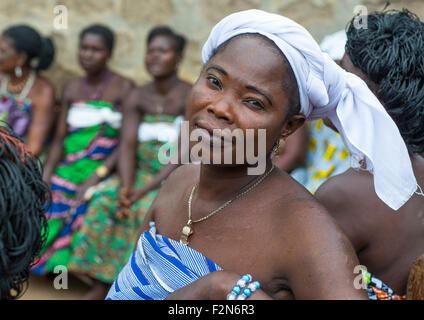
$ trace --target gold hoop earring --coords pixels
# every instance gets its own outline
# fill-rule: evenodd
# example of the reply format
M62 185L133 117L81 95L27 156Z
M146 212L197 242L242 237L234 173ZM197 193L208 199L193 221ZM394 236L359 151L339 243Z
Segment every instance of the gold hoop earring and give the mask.
M272 150L273 156L274 154L274 158L278 158L280 154L280 139L278 139L274 146Z
M284 130L281 135L281 138L285 140L290 134L291 132L288 130Z

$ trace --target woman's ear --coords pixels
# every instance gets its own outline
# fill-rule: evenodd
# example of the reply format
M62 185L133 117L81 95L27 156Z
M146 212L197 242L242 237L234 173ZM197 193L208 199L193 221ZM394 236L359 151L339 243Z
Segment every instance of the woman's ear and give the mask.
M282 129L281 134L281 138L285 139L293 133L304 124L306 119L304 115L294 115L285 123Z
M17 66L23 67L27 62L28 58L28 57L27 53L23 52L21 52L17 54L17 58L16 63L17 61Z
M178 68L181 63L183 59L183 57L182 53L177 53L176 61L175 66L176 69L178 69Z

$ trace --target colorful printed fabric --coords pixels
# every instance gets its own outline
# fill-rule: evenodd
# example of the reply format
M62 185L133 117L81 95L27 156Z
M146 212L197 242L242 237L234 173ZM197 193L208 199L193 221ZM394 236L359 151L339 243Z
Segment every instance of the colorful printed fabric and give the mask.
M150 230L146 231L139 239L137 243L137 247L130 257L127 263L110 289L106 299L109 300L163 300L172 292L190 284L194 281L210 273L219 270L223 269L200 253L176 241L157 234L154 222L150 222Z
M75 196L80 187L95 171L113 151L117 147L119 131L105 123L90 127L78 128L68 126L68 134L64 142L64 156L62 161L56 169L51 179L52 203L47 211L49 232L46 245L39 261L33 268L31 272L42 274L53 271L57 265L67 266L69 262L71 240L74 233L80 227L87 208L87 203L76 203ZM86 105L101 112L104 107L113 110L113 106L108 102L95 101L86 103Z
M32 116L32 111L31 100L27 99L18 99L12 94L6 91L2 91L0 94L0 120L5 122L21 137L25 138Z
M106 283L112 283L126 263L133 250L139 234L139 228L146 214L158 191L156 190L150 192L132 206L130 216L122 220L116 219L116 213L118 209L118 194L121 186L118 176L113 176L98 186L90 202L82 227L76 234L72 245L73 249L69 266L70 272L82 273ZM135 181L135 187L141 188L151 181L163 166L158 160L158 152L164 141L140 139L136 155L137 159L137 167ZM145 115L142 120L142 124L147 123L151 124L162 123L175 124L176 116L164 115Z
M367 285L367 293L370 300L405 300L407 296L401 296L394 294L393 290L376 277L365 270L362 270L363 283Z
M304 167L298 168L292 171L291 176L304 186L307 189L314 194L318 187L330 177L341 173L345 171L350 167L349 154L339 134L329 128L324 124L322 119L311 122L309 129L309 144L306 159L306 164Z

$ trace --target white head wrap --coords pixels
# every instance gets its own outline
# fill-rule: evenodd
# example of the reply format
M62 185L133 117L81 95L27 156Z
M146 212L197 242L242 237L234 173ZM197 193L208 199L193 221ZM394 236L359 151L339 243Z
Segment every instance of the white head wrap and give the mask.
M340 60L342 59L345 52L345 47L347 40L346 30L341 30L324 37L320 45L321 50L329 55L332 60Z
M273 41L285 56L290 64L296 78L300 97L301 112L309 120L329 117L340 133L351 155L352 167L365 169L373 173L375 190L380 199L393 209L397 210L412 196L417 189L417 185L406 146L396 125L374 94L370 91L364 81L355 75L345 71L336 64L327 54L322 52L319 46L306 29L288 18L259 10L248 10L232 14L220 21L212 30L202 50L202 57L205 65L220 45L234 36L247 33L258 33Z

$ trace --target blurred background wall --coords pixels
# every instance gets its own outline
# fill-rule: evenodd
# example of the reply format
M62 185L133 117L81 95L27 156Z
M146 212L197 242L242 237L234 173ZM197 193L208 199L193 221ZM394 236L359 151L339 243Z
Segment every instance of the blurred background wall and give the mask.
M149 79L144 67L143 59L145 50L145 39L151 27L158 25L167 25L186 36L188 41L184 60L180 68L181 77L194 83L201 69L201 48L211 29L220 19L233 12L246 9L255 8L273 12L289 17L307 28L318 42L326 35L344 28L353 15L355 6L362 5L370 12L383 9L387 1L383 0L0 0L0 30L17 23L26 23L38 29L43 35L52 37L56 47L55 62L46 74L56 86L59 94L64 83L71 78L82 73L76 58L79 32L88 25L94 23L105 23L114 30L117 38L111 66L115 70L135 80L140 85ZM392 0L389 8L400 9L404 7L415 13L423 20L424 14L424 0ZM58 4L67 8L67 29L55 29L54 22L61 13L53 11Z

